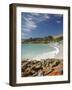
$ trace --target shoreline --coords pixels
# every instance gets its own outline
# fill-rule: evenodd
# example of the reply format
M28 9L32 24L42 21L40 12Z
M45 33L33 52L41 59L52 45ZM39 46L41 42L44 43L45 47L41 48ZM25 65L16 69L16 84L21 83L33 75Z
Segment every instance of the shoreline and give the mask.
M56 58L57 59L63 59L63 52L62 48L64 48L60 45L58 44L60 43L50 43L49 45L54 48L55 48L55 50L51 52L45 53L42 54L32 58L28 58L30 59L27 58L30 62L30 60L35 60L48 59ZM23 59L22 58L22 60L23 60ZM24 58L24 60L25 60L25 59Z

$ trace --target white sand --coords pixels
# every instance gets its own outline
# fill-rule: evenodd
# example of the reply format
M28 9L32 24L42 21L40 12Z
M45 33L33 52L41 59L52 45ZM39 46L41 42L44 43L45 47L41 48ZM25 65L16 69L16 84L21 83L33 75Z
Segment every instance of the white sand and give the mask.
M63 48L62 44L54 43L52 44L50 44L50 46L55 48L55 51L50 52L42 54L43 55L37 55L39 56L32 58L35 60L48 59L48 58L52 59L50 58L62 59L63 57Z
M58 59L63 59L63 46L61 45L59 45L59 53L54 57Z

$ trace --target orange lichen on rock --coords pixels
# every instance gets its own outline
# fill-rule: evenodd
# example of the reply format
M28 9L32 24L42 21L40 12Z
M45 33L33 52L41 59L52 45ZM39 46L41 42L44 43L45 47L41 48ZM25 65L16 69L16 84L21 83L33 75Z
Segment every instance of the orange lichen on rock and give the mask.
M51 73L47 74L51 76L58 75L63 75L63 65L59 65L55 67L52 68L54 69Z

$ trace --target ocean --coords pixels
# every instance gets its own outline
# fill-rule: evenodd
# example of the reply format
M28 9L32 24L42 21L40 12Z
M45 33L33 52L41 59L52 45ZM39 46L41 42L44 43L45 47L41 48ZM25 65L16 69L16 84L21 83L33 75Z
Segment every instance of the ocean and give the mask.
M31 59L43 59L48 58L52 56L53 58L53 55L57 52L56 48L47 44L22 44L21 47L21 58L22 60Z

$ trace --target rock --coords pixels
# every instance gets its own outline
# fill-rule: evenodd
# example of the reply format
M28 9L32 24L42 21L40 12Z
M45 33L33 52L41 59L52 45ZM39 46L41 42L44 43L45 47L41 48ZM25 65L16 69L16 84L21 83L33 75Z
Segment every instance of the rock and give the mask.
M31 76L38 76L38 72L36 72Z
M33 64L36 64L37 62L37 60L35 60L34 59Z
M54 69L48 67L44 70L43 71L43 75L47 75L53 71Z
M34 64L31 68L35 70L38 70L42 68L41 65L41 63L38 63Z
M49 75L63 75L63 67L60 63L58 66L52 68L54 69L53 72L49 73Z
M41 70L38 71L38 76L43 76L43 71Z
M48 59L50 60L47 60L49 64L51 64L55 61L52 59Z
M37 71L34 71L32 68L31 70L32 75L33 74Z
M31 75L31 70L32 69L28 68L22 73L23 76L27 76Z
M21 76L23 77L27 77L34 76L32 77L36 76L40 76L53 75L63 75L63 60L55 59L42 59L41 61L35 60L30 60L32 61L29 60L25 61L27 60L23 61L22 60L21 67L21 73L22 71Z
M52 67L58 66L57 65L61 62L59 60L55 60L53 64L52 62Z
M29 62L24 62L22 65L22 67L25 67L28 63Z

